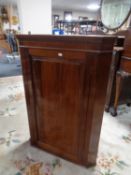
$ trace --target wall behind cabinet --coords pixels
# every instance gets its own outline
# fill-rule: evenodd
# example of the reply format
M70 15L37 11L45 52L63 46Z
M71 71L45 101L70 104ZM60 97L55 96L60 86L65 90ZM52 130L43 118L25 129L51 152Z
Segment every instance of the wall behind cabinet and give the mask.
M87 18L91 19L97 20L97 17L99 17L99 11L95 12L85 11L80 11L72 10L72 16L72 17L74 20L78 20L79 18L79 16L85 17L89 17ZM53 9L52 11L52 15L59 15L61 20L65 19L64 18L64 10L63 10L57 9ZM65 10L66 11L71 11L71 10Z
M51 32L51 0L18 0L18 6L20 19L21 27L21 32L25 34L26 34L30 31L33 34L50 34Z

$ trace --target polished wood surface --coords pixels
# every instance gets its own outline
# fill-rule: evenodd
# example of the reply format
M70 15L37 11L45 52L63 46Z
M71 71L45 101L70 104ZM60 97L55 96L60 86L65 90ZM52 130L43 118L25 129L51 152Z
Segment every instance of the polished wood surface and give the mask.
M5 40L6 38L4 34L0 34L0 40Z
M4 34L0 34L0 49L4 49L9 53L11 53L11 48L6 39L6 38Z
M106 92L109 72L112 55L113 45L116 37L96 36L61 36L39 35L18 35L19 44L23 70L23 74L26 98L29 122L31 137L31 143L36 146L79 164L87 166L94 165L96 161L99 139L105 102Z
M127 30L126 37L124 44L124 49L123 56L128 57L130 57L131 59L131 28L130 28Z
M120 64L120 70L121 70L130 74L131 74L131 57L127 57L123 56Z

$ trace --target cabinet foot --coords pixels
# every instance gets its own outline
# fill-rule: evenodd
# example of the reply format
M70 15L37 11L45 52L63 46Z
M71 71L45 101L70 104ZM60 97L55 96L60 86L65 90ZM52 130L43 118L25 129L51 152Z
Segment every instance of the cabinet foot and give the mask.
M131 105L131 103L127 103L127 106L130 107Z
M105 112L109 112L110 107L106 106L105 107Z
M118 116L117 115L117 111L113 108L110 109L110 114L114 117Z

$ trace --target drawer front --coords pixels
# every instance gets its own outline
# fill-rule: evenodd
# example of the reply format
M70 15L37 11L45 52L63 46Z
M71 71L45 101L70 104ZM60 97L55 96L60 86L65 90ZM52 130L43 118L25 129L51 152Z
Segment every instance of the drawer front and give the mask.
M120 65L120 69L128 73L131 73L131 58L126 57L122 57Z
M56 58L60 59L75 60L73 59L78 60L85 60L86 56L86 53L81 51L67 51L57 50L41 49L29 49L29 54L33 55L31 56L36 56L37 58L37 56L41 57L50 58Z

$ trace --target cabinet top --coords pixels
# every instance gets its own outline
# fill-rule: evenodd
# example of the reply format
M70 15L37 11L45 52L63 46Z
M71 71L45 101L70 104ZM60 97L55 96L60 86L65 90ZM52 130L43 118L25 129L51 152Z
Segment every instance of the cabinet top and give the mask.
M71 49L75 50L88 51L93 51L112 52L114 43L116 38L116 36L106 35L97 35L73 36L74 35L70 36L63 35L65 36L47 35L17 35L17 38L19 42L19 47L24 47L41 48L56 49L60 48L61 49L66 49L70 50Z
M45 38L43 39L47 38L60 39L64 39L62 40L67 39L77 40L77 39L81 40L85 39L84 40L91 38L93 39L94 37L94 39L99 38L99 39L106 38L116 38L116 36L112 35L38 35L32 34L34 35L19 34L18 36L17 34L17 38L20 40L27 39L31 40L29 39L40 39Z

